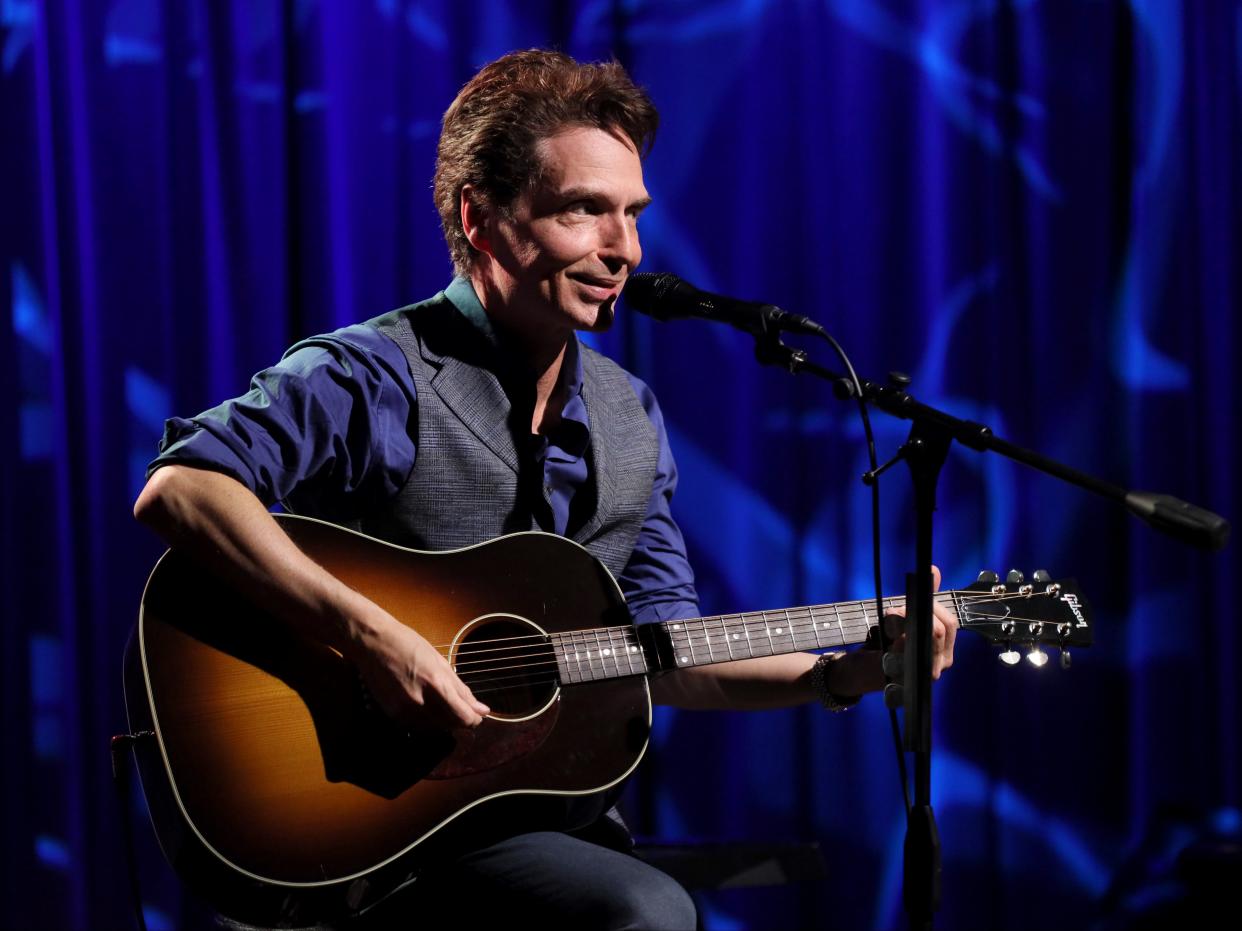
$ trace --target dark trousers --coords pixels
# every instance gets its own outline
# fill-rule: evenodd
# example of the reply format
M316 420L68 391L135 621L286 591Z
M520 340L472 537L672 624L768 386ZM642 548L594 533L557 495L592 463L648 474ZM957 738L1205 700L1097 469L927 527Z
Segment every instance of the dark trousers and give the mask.
M350 925L350 931L493 927L530 927L602 931L694 931L697 911L688 893L670 877L630 855L558 832L533 832L506 839L425 871L415 882L381 902Z

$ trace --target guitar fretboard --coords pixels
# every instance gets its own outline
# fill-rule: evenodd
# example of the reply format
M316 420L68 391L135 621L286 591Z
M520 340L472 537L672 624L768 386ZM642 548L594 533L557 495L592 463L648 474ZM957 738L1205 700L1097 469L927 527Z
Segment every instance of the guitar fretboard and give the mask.
M648 652L639 641L638 628L631 626L602 628L553 634L551 638L554 648L560 681L569 684L645 674L649 671Z
M687 619L648 625L591 629L552 635L560 681L567 684L646 674L653 670L687 667L802 651L833 648L863 642L877 622L874 600L861 601ZM959 606L958 591L937 593L934 599L949 607ZM905 606L904 597L884 598L884 611Z

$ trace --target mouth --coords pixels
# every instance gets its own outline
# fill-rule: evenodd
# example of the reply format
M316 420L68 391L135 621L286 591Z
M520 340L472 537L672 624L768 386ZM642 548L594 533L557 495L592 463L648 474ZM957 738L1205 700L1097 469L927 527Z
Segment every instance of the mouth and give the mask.
M618 279L581 275L571 275L571 279L581 286L588 296L596 300L605 301L617 297L620 293L624 283L624 278Z

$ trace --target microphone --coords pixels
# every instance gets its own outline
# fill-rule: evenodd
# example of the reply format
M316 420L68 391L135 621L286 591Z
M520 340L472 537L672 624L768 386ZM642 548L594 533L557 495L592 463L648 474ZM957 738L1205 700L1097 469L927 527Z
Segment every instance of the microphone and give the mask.
M630 277L623 292L627 305L660 321L683 318L699 318L727 323L751 334L760 335L777 329L826 336L823 327L807 317L788 313L770 304L744 301L699 290L678 277L668 273L639 273Z

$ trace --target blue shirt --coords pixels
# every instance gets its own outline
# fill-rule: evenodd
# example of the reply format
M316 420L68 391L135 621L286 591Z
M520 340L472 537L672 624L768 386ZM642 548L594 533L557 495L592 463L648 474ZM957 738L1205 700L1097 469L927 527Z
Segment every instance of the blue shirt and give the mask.
M277 365L254 375L249 392L189 419L171 418L150 471L175 462L226 473L248 487L268 506L281 501L292 511L336 521L369 510L398 494L413 468L418 450L407 428L417 404L415 385L400 347L365 322L303 341L291 348ZM696 616L699 608L681 531L670 513L678 476L659 407L649 386L630 374L630 382L658 435L659 455L651 497L632 555L618 581L636 623ZM534 515L543 530L566 535L573 496L588 480L589 417L581 395L583 375L577 339L569 342L562 371L566 398L559 423L547 434L528 438L550 492L548 512ZM458 277L444 293L454 306L493 342L498 338L469 281Z

